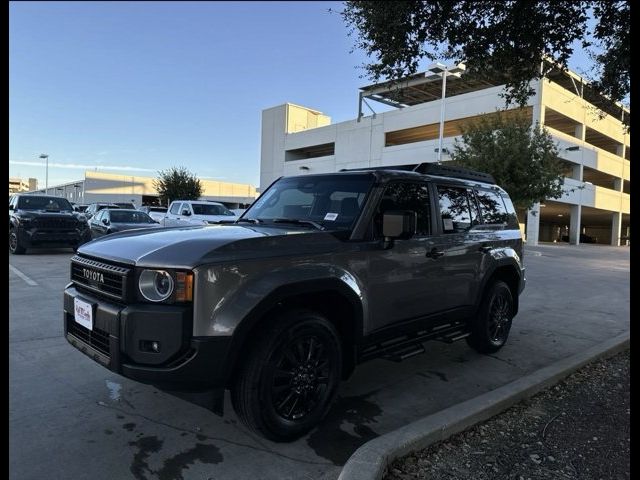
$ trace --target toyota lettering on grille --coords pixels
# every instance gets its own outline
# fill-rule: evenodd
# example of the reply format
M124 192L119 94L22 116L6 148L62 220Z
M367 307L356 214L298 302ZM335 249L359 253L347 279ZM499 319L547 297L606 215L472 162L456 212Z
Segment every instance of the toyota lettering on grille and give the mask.
M103 273L94 271L86 268L82 268L84 277L88 280L97 282L104 283L104 278Z

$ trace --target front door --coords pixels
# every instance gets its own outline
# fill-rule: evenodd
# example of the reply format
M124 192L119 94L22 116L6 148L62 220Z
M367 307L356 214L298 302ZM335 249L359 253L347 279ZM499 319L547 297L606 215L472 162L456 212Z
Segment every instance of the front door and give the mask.
M370 251L368 300L371 323L366 326L367 333L401 322L410 321L422 322L426 317L439 312L443 307L441 281L443 274L444 259L437 253L441 251L437 238L432 235L433 227L429 190L426 183L397 182L387 186L374 217L373 234L380 243L382 239L382 216L385 211L396 210L411 210L417 213L417 232L410 240L395 240L393 246L387 249L377 248Z

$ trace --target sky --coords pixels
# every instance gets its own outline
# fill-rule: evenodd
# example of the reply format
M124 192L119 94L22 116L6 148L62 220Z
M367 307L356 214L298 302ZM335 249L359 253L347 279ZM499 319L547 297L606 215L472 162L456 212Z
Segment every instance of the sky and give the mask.
M45 164L39 155L49 154L48 186L82 179L85 169L132 175L156 176L157 171L183 165L201 178L259 185L261 110L288 102L322 111L336 123L357 117L358 89L371 83L360 66L367 60L363 52L353 49L353 42L340 16L328 10L341 10L342 2L73 2L11 2L9 6L9 176L38 178L41 189L45 183ZM579 72L587 69L587 55L578 51L568 66ZM378 111L387 110L382 106L372 105Z

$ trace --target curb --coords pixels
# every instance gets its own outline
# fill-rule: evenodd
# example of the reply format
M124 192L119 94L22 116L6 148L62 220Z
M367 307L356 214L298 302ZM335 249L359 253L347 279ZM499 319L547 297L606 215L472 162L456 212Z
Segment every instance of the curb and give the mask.
M630 341L630 331L620 335L572 356L564 359L487 393L445 409L369 441L356 450L343 467L338 480L378 480L382 478L387 466L397 458L429 446L495 416L523 399L531 396L555 384L583 366L597 359L611 356L629 347Z

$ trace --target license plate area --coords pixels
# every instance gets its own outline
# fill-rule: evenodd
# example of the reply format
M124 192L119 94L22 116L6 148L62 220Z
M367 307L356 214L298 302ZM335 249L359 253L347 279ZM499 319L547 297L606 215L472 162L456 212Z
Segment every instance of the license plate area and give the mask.
M94 305L81 299L77 297L74 300L74 318L75 322L81 325L91 331L93 330L94 310Z

